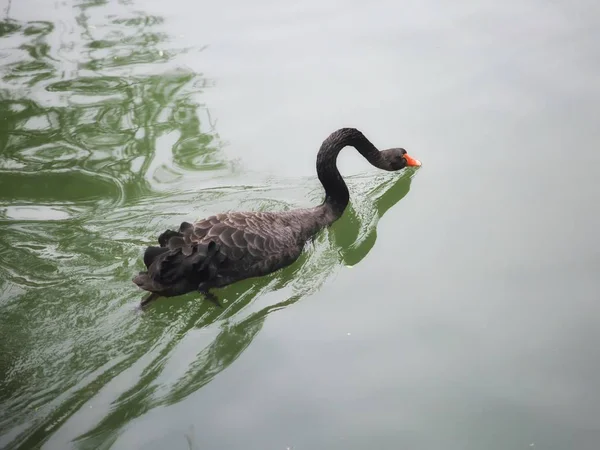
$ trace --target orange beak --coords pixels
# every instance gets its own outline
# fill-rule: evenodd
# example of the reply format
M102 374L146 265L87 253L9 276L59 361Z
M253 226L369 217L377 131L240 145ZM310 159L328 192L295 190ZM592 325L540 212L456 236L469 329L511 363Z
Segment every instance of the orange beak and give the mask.
M407 162L407 166L411 166L418 167L422 165L420 161L414 158L413 158L407 154L404 154L404 158L405 158Z

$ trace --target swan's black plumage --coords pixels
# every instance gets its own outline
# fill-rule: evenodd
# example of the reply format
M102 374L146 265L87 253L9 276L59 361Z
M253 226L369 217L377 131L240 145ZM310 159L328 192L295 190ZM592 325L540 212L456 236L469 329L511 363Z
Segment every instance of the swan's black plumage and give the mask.
M379 151L358 129L344 128L333 133L323 142L317 157L317 174L325 190L325 201L317 207L281 212L232 212L214 215L191 224L184 221L177 231L167 230L158 237L159 247L147 247L143 258L147 269L133 279L135 284L151 293L142 303L148 302L160 296L171 297L194 291L199 291L210 295L209 289L224 286L239 280L268 274L293 263L300 255L306 242L320 230L334 222L341 216L349 201L349 191L336 166L337 155L346 146L354 146L372 165L385 170L400 170L408 164L406 151L398 148Z

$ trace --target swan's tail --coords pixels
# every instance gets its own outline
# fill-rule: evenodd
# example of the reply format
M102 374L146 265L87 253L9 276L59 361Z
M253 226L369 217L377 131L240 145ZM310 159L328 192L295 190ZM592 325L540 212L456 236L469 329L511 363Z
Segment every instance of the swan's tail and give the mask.
M132 281L142 289L152 293L142 302L145 304L160 296L170 297L197 290L200 284L211 280L216 276L218 262L216 256L219 248L215 242L201 243L186 243L181 233L168 230L159 237L160 247L148 247L144 254L144 262L147 268L147 272L140 272Z

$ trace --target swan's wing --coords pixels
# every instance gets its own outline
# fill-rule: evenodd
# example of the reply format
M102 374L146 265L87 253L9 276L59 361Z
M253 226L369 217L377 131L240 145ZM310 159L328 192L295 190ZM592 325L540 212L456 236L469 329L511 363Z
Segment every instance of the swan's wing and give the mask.
M134 281L143 288L167 296L184 293L206 284L224 285L246 277L264 275L294 262L302 251L301 227L298 222L276 213L241 213L237 212L212 216L194 223L183 222L177 231L167 230L158 237L160 247L148 247L143 259L149 271L141 273Z
M182 233L185 245L194 245L194 243L205 243L212 241L218 244L220 252L232 260L237 260L247 257L251 259L261 259L270 258L289 251L289 249L297 247L296 233L292 227L276 213L249 212L251 213L236 212L232 213L215 215L196 222L190 226L186 226Z

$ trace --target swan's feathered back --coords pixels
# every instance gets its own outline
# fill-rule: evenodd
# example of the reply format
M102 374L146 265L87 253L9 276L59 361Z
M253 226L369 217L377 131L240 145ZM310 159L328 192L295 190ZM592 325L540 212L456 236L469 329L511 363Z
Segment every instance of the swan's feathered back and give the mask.
M162 296L172 296L195 290L206 291L210 288L224 286L240 279L263 275L290 264L298 257L306 241L320 226L315 219L326 218L315 209L297 210L294 215L289 212L276 213L262 212L234 212L215 215L193 223L182 222L178 231L167 230L158 237L159 247L147 247L144 256L144 262L148 271L140 273L134 280L137 285L144 289Z

